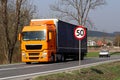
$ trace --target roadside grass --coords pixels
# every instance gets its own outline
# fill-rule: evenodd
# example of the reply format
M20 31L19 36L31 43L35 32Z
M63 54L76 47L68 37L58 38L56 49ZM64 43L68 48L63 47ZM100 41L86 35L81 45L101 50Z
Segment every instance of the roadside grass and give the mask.
M86 56L87 57L99 57L99 52L88 52ZM120 55L120 52L111 52L110 55Z
M81 69L79 73L79 70L72 71L68 72L65 72L54 74L44 76L40 76L33 79L34 80L120 80L120 61L115 62L109 63L108 63L100 65L87 68Z
M110 54L112 55L120 55L120 52L114 52L112 53Z
M87 53L86 57L98 57L99 56L99 52L91 52Z

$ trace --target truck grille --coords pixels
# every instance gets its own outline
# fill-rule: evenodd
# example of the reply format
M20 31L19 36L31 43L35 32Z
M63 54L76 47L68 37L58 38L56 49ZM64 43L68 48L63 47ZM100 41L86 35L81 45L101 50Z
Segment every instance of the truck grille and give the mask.
M32 50L41 49L42 47L42 45L26 45L26 49L28 50Z
M29 57L30 60L38 60L40 58L38 57Z
M29 56L39 56L39 53L29 53Z

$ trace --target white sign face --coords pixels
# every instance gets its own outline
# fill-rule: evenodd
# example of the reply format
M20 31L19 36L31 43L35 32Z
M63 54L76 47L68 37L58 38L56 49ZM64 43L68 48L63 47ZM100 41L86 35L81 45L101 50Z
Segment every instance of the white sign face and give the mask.
M74 31L74 35L76 39L81 40L86 36L86 29L84 27L80 26L76 27Z

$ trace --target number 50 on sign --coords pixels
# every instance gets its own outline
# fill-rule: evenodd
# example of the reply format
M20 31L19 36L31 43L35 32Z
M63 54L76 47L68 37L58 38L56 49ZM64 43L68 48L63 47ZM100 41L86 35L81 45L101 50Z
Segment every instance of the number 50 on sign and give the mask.
M86 31L85 27L81 26L77 26L74 30L74 35L76 39L80 40L84 39L84 38L86 35Z

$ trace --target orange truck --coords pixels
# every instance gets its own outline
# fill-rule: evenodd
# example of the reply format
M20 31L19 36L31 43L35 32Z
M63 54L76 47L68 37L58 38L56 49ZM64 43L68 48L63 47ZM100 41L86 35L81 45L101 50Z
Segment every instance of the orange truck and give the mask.
M31 64L33 62L49 62L64 61L69 58L75 59L79 59L79 41L74 38L74 28L77 26L57 19L32 19L29 26L24 26L22 33L19 34L19 39L21 43L21 52L22 62L26 62L26 64ZM87 35L81 42L81 60L83 60L85 55L86 55L87 51Z

